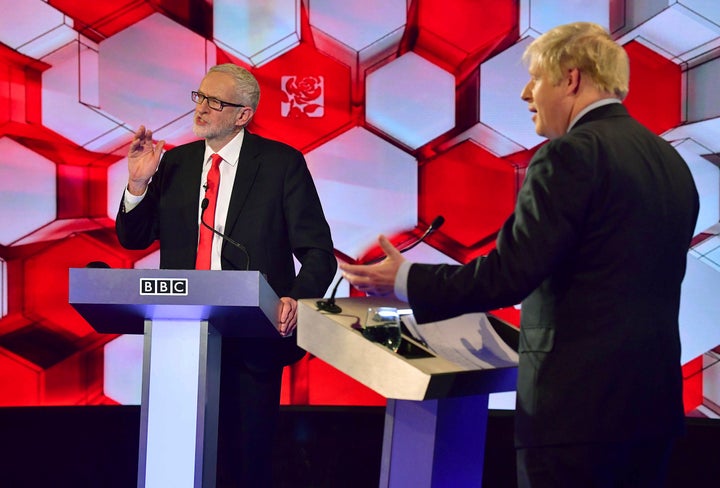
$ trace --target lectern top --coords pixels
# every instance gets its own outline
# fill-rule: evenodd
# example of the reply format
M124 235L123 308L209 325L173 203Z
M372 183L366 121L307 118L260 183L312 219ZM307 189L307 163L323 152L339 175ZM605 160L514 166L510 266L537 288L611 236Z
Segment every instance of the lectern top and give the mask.
M278 306L278 297L261 274L257 271L153 270L83 268L72 268L69 273L69 302L90 324L98 333L143 334L146 320L168 319L189 320L208 320L221 335L241 337L281 337L275 328Z

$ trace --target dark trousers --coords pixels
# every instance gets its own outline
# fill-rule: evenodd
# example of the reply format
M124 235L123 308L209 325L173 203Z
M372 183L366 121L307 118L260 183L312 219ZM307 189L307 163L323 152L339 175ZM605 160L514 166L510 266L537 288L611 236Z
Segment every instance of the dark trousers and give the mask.
M249 369L231 345L232 341L223 344L221 375L218 438L217 488L268 488L273 486L272 473L272 457L279 413L280 390L282 375L282 367L260 371Z
M661 488L665 485L669 461L674 439L655 439L643 441L570 445L560 446L521 448L517 449L517 466L518 488Z

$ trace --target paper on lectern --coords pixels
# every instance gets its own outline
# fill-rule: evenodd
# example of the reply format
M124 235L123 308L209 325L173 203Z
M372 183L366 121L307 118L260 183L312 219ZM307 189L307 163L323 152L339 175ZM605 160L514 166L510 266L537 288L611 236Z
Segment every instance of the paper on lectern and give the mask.
M413 315L405 315L400 318L410 332L416 339L425 344L434 354L468 369L482 369L517 366L518 354L500 338L484 312L463 315L442 321L420 324L416 322Z

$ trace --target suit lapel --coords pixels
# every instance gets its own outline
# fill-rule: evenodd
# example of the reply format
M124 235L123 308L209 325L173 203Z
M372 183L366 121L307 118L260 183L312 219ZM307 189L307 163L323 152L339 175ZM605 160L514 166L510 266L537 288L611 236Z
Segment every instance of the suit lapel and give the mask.
M199 141L190 147L186 157L181 161L180 168L182 172L182 180L188 182L187 188L195 189L187 191L183 199L183 213L184 217L188 223L186 228L193 228L197 229L198 213L198 203L200 196L201 181L204 158L205 145L203 141ZM197 242L197 233L194 237Z
M228 213L226 221L226 233L231 234L254 183L260 165L258 137L246 130L240 152L237 170L228 209Z

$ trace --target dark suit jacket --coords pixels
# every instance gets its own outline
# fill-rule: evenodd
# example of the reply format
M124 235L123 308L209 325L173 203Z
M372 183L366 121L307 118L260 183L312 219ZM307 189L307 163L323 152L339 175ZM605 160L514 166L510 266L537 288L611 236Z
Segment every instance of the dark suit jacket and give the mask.
M313 182L302 154L289 146L245 131L237 172L229 205L225 234L246 247L250 260L249 269L262 272L277 295L298 298L322 297L328 287L337 269L330 232ZM203 140L172 148L165 153L144 198L136 208L126 214L121 207L116 220L116 231L121 244L128 249L144 249L156 240L160 240L160 267L166 269L194 269L198 237L198 204L205 144ZM261 368L292 362L302 356L302 351L295 344L295 338L279 340L244 340L243 353L253 365ZM248 266L245 253L226 241L222 246L221 260L223 269L245 270ZM293 256L303 265L296 277Z
M464 266L412 265L408 280L409 300L416 317L423 323L469 312L485 311L522 302L516 420L516 445L529 446L640 439L674 435L682 428L683 415L678 316L681 283L699 208L698 197L689 168L673 148L632 119L620 103L599 107L584 115L568 134L547 143L537 151L529 166L514 212L501 229L493 252Z

